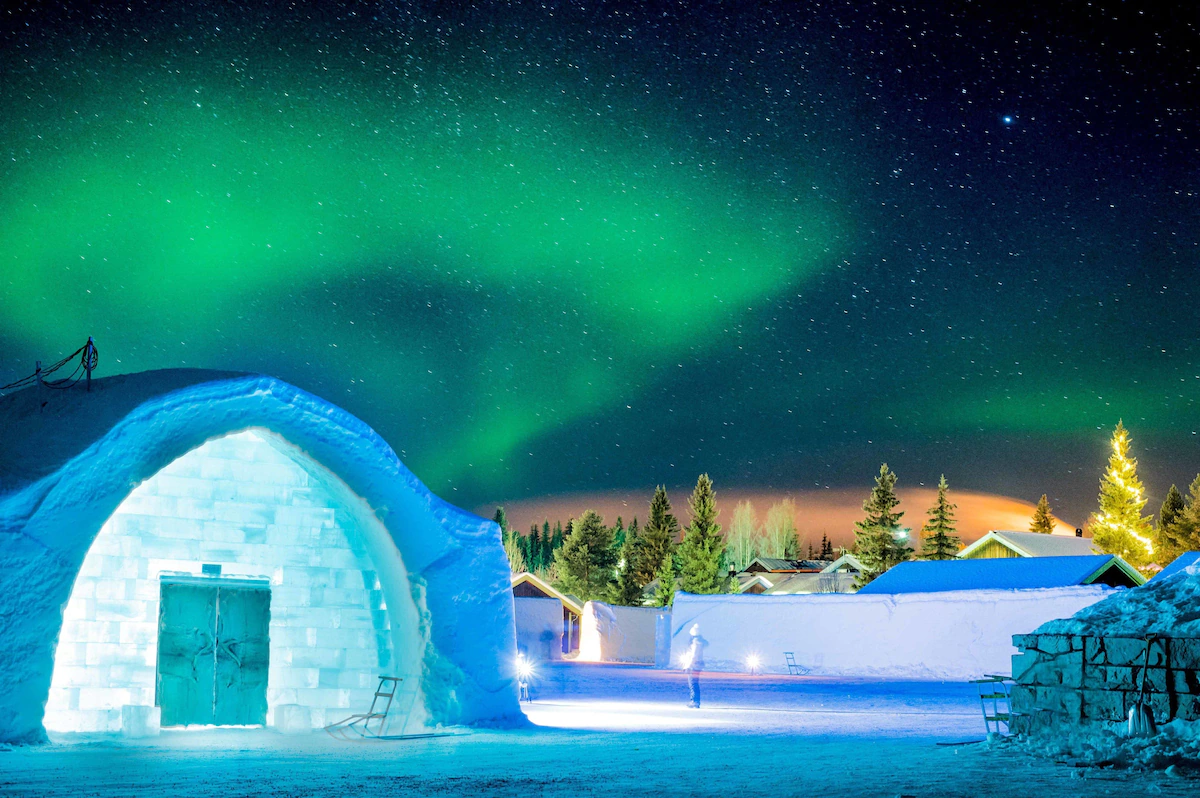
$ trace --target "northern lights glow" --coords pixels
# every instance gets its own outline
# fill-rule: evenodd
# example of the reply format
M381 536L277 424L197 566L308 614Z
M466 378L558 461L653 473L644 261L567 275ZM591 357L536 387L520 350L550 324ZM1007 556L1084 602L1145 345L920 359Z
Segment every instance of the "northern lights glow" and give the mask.
M1198 320L1182 277L1197 266L1195 218L1173 198L1188 190L1176 167L1193 134L1176 132L1169 148L1154 131L1187 127L1165 110L1155 124L1120 114L1137 100L1172 106L1171 63L1134 64L1144 81L1102 91L1128 63L1101 63L1097 76L1035 92L1011 43L1008 62L970 60L950 22L921 17L928 56L880 43L870 31L902 28L844 4L818 14L697 7L665 15L568 5L513 10L414 3L395 9L275 12L195 6L179 12L84 5L69 13L21 9L4 22L0 186L0 379L17 376L97 335L104 374L181 365L265 371L324 395L374 424L432 489L466 504L558 492L689 482L700 469L744 488L863 484L885 458L913 485L946 470L953 485L1034 497L1048 489L1068 514L1092 503L1105 427L1122 415L1152 451L1142 457L1152 491L1195 472L1196 348L1175 332ZM1071 60L1068 32L1044 35L1060 64ZM1096 35L1139 37L1113 22Z

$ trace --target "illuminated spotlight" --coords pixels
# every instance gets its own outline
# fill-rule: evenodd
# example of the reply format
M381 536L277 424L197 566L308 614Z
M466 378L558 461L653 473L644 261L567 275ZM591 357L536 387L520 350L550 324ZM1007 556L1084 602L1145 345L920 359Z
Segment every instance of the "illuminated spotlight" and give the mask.
M757 674L759 668L761 663L760 657L756 654L752 654L746 657L745 663L748 669L751 674Z
M517 675L522 681L526 680L533 675L534 671L532 664L523 658L519 658L517 661Z

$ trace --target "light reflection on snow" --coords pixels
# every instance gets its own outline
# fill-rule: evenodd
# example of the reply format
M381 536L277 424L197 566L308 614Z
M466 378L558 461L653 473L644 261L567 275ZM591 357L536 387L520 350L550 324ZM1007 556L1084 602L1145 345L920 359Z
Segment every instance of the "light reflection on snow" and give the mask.
M639 701L579 701L557 700L552 702L535 702L525 708L526 715L534 725L557 728L631 731L642 730L686 729L719 726L736 725L735 719L718 710L691 709L681 704Z

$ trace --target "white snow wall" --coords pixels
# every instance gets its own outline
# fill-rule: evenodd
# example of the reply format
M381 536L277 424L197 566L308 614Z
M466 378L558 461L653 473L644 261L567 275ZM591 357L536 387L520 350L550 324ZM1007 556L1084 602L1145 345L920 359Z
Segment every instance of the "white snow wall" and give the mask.
M580 626L580 647L577 659L581 661L638 663L651 664L655 662L656 621L662 610L654 608L615 606L589 600L584 606Z
M442 502L418 481L374 431L345 411L281 381L256 375L214 380L200 372L194 385L155 393L153 372L113 380L146 380L145 401L92 437L90 445L34 483L0 497L0 741L43 741L42 717L51 682L63 610L85 557L101 527L137 485L206 441L252 428L264 428L280 436L332 475L346 488L343 503L357 502L380 521L391 541L392 565L374 558L377 569L400 568L406 574L409 597L384 596L390 608L410 601L417 611L417 627L424 643L420 654L424 705L429 723L522 723L511 667L516 647L510 579L497 525ZM89 393L59 392L51 401L79 403L73 430L69 423L61 434L86 435L85 419L104 416L104 380ZM165 384L180 383L178 371Z
M553 661L562 659L562 643L564 627L562 603L556 598L515 597L514 608L518 649L523 651L532 660Z
M406 582L391 591L403 604L386 607L381 579L365 541L381 538L374 515L358 519L319 479L296 464L304 456L270 433L249 431L210 441L180 458L135 489L103 526L85 559L64 614L44 723L48 731L120 732L123 706L154 707L161 575L170 574L201 575L202 564L219 564L222 577L260 577L270 584L270 665L267 689L268 725L274 725L277 705L306 706L313 727L320 727L369 707L381 675L402 675L397 715L414 705L423 716L418 700L422 644L417 613Z
M1013 653L1012 636L1037 628L1047 620L1066 617L1112 594L1112 588L1090 586L1031 590L987 590L885 595L827 594L773 596L676 594L672 611L671 664L676 668L689 643L688 629L697 622L707 643L704 668L715 671L747 671L747 657L758 656L760 672L788 674L784 652L792 652L803 673L828 676L925 680L964 680L990 673L1009 674Z

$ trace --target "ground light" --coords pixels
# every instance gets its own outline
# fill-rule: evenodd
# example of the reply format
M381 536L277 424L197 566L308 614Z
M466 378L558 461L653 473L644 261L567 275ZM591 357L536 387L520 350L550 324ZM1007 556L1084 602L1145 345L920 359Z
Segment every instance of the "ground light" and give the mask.
M516 662L516 670L518 679L519 697L519 701L531 702L531 697L529 687L529 682L534 674L534 670L531 662L522 655L518 655Z
M751 674L757 674L761 663L760 657L756 654L751 654L746 657L745 662L747 668Z

